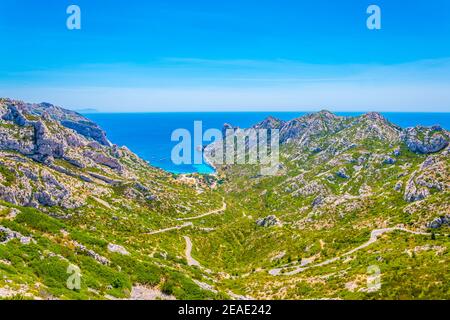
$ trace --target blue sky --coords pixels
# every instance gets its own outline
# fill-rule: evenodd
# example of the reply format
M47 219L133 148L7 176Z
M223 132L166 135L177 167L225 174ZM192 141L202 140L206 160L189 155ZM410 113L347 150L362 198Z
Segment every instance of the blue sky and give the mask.
M325 108L338 111L450 111L450 2L446 0L339 0L233 0L223 1L201 0L129 0L125 1L103 0L1 0L0 5L0 95L36 102L47 101L71 108L94 108L104 111L220 111L277 110L308 111ZM382 29L374 31L366 28L366 9L371 4L377 4L382 9ZM80 5L82 15L82 29L70 31L66 27L66 8L72 4Z

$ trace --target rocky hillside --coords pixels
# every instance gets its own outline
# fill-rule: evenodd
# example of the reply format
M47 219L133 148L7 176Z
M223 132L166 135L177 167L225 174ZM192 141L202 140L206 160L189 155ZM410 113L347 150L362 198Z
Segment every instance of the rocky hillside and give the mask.
M279 129L282 154L282 165L288 168L287 177L280 185L287 185L285 191L298 196L315 196L312 203L317 205L330 197L351 195L360 196L375 195L386 190L373 190L380 187L380 183L391 181L389 188L402 194L406 203L422 200L434 193L447 192L450 187L449 161L450 147L450 133L439 126L407 128L403 129L391 123L378 113L370 113L357 117L339 117L327 111L323 111L286 122L270 117L258 124L253 128ZM298 175L292 176L295 171Z
M219 165L215 176L176 176L154 168L126 148L112 145L101 128L79 114L48 104L30 104L1 98L0 106L0 298L60 299L174 299L256 298L261 299L386 299L449 298L450 164L450 133L438 126L401 129L376 112L356 117L340 117L325 110L285 122L270 116L252 128L279 129L281 142L279 173L273 176L261 176L259 165ZM82 275L80 288L72 288L66 283L75 269ZM374 268L381 273L381 287L369 287L370 273ZM236 133L247 131L228 124L223 129L234 128Z
M143 235L175 222L177 218L205 212L222 204L219 196L210 195L208 184L197 178L183 179L152 167L125 147L119 147L109 142L104 131L93 122L74 112L48 104L31 104L5 99L0 99L0 273L5 281L0 280L0 296L24 295L28 297L79 297L96 296L101 298L111 293L117 296L123 296L131 293L130 277L135 277L139 270L130 271L134 267L154 270L155 275L143 275L157 280L163 277L157 265L148 261L148 254L161 254L165 265L173 263L166 256L171 250L171 242L161 245L156 243L139 246L138 243L148 241ZM61 266L73 264L82 267L84 257L97 262L102 270L96 270L89 260L84 261L84 268L96 284L92 290L79 293L67 290L64 282L56 282L55 278L66 279L66 270ZM48 262L55 260L61 274L45 274ZM174 275L177 279L171 285L183 287L180 283L184 276ZM122 255L130 256L125 261L114 263L114 258ZM116 286L110 283L115 277L123 280ZM97 272L109 274L112 279L107 280Z
M247 274L245 279L236 279L233 283L241 285L245 294L255 297L290 298L344 297L359 298L365 297L414 298L414 291L442 297L449 284L440 278L449 262L448 240L450 211L450 133L439 126L407 128L403 129L391 123L378 113L370 113L357 117L340 117L325 110L288 121L284 121L270 117L257 124L253 128L280 129L280 169L276 176L260 176L259 166L245 165L218 165L218 174L226 181L223 191L230 195L228 201L234 203L234 210L242 215L238 220L229 220L228 225L208 243L206 236L200 239L202 250L216 256L223 256L221 263L227 265L233 272ZM387 283L380 292L368 294L363 287L367 275L365 269L371 264L381 267ZM407 258L404 252L423 252L419 250L429 250L431 255L420 254L414 259ZM374 241L376 245L357 247L368 240L371 233L380 234ZM225 248L217 248L222 238L233 239L231 244ZM414 272L406 271L419 262L424 264ZM385 231L401 230L394 236ZM321 278L328 274L340 274L329 278ZM239 230L234 230L232 225L240 225ZM437 283L429 288L430 281ZM345 265L352 260L352 267Z
M3 98L0 102L0 156L1 172L0 199L17 205L42 209L49 207L59 207L63 209L74 209L85 205L88 198L93 196L100 197L108 196L114 188L123 188L127 197L146 202L157 202L165 198L176 197L157 180L171 180L171 175L150 166L125 147L119 147L109 142L104 131L98 125L78 114L46 103L40 104L28 104Z

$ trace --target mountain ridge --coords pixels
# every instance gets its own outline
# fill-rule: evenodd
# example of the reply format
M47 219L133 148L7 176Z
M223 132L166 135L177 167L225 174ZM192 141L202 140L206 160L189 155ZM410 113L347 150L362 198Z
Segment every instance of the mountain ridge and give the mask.
M257 299L360 299L415 298L418 294L441 298L448 296L447 272L450 243L446 234L450 229L450 133L438 126L400 129L376 112L356 117L341 117L324 110L285 122L270 116L250 128L280 128L280 175L260 176L258 165L218 165L216 175L173 175L153 167L126 148L106 143L106 136L63 125L66 120L102 130L82 116L49 104L32 105L0 98L0 254L0 297L21 297L37 299L100 299L137 298L136 292L148 291L148 296L173 297L180 299L208 299L253 297ZM365 287L369 265L377 265L382 271L383 287L371 293ZM79 267L83 275L80 290L71 290L66 287L67 271L71 264ZM247 131L227 125L228 129ZM392 230L378 234L376 230Z

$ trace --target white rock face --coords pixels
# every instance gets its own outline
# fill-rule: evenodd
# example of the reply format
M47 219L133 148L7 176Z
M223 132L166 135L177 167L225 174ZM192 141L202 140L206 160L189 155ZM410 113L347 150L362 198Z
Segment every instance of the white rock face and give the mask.
M0 244L5 244L14 239L18 239L21 243L22 244L27 245L33 242L34 243L35 241L30 237L26 237L19 233L20 232L13 231L8 228L1 226L0 227L0 234L1 232Z
M129 252L122 246L109 243L107 248L109 252L118 253L124 255L129 255Z
M137 178L131 169L120 162L125 158L133 158L133 162L148 169L148 165L126 149L111 145L103 131L95 123L73 112L46 103L37 105L13 100L0 98L0 156L2 169L0 173L0 199L16 205L35 208L60 207L67 209L74 209L85 205L89 194L100 195L110 193L106 185L116 185L119 181ZM140 183L137 195L144 197L156 196L144 183Z

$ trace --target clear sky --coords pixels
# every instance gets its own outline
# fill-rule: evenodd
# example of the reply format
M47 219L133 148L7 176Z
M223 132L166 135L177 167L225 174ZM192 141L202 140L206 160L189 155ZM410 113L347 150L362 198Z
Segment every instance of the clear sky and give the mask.
M0 0L0 96L16 98L36 102L47 101L74 109L93 108L103 111L199 111L274 110L311 111L324 108L337 111L433 111L450 112L450 1L446 0L229 0L123 0ZM375 3L381 8L382 30L370 30L366 27L367 7ZM67 6L75 4L81 8L81 30L67 30Z

